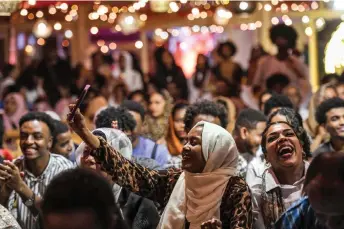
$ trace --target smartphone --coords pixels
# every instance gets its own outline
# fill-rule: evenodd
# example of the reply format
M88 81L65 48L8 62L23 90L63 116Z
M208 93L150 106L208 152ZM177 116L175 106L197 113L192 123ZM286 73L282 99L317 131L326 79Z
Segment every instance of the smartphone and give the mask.
M82 92L77 100L77 102L75 106L71 112L71 114L68 118L68 121L72 121L74 118L75 114L77 110L80 106L85 98L86 95L90 87L90 85L86 85Z

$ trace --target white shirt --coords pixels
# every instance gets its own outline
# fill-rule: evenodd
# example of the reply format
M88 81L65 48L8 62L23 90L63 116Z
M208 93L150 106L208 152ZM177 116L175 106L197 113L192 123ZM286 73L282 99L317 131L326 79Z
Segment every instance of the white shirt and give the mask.
M268 168L265 176L266 186L266 193L278 187L281 189L283 202L286 209L290 207L294 202L300 199L302 195L302 191L305 178L305 174L301 179L297 181L292 185L286 185L280 184L272 169L273 168ZM260 207L261 205L262 190L263 180L261 175L260 177L256 177L256 179L252 182L252 186L250 187L252 194L253 212L254 222L253 229L265 229L265 226ZM305 162L305 170L304 175L309 167L309 162Z

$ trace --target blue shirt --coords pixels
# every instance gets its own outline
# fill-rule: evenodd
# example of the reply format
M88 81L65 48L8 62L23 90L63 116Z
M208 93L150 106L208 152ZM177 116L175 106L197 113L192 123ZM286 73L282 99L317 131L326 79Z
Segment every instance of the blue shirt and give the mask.
M326 229L326 227L320 225L317 221L315 213L311 206L309 202L308 197L302 197L301 199L293 204L280 218L275 224L275 229Z
M133 156L136 157L143 157L150 158L156 160L162 168L165 165L169 159L169 153L167 147L163 145L158 144L157 147L155 157L153 158L153 150L156 143L151 140L147 138L141 137L139 137L139 142L135 148L133 150Z

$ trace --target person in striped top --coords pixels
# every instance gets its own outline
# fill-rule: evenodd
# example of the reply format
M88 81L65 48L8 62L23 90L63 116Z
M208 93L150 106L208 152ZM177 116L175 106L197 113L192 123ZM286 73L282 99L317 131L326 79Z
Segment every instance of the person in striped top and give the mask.
M52 145L52 134L54 130L51 117L46 114L39 112L34 112L24 115L20 120L20 147L24 155L13 162L4 161L4 164L0 164L0 179L4 181L7 189L12 190L8 203L8 208L23 229L34 229L38 223L38 208L41 198L50 182L56 175L65 170L72 168L74 164L62 156L50 153L50 149Z

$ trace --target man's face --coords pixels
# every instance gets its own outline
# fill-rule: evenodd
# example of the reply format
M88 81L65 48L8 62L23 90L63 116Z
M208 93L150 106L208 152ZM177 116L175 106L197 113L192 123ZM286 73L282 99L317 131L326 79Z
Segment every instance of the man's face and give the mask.
M71 153L73 149L73 145L72 136L70 131L67 131L67 132L59 134L56 139L57 141L54 146L52 150L53 153L59 154L67 158L69 158L69 154Z
M247 152L248 152L254 155L257 151L261 143L262 138L262 134L266 126L266 122L259 122L256 124L256 128L254 129L249 130L245 128L246 129L245 133L241 133L243 141L244 139L244 144Z
M336 87L337 93L339 98L344 99L344 84L342 84Z
M43 224L45 229L62 229L60 228L67 229L100 229L101 227L97 222L95 213L91 210L90 210L84 209L86 210L74 210L70 212L55 213L51 213L44 216L43 217Z
M141 135L142 131L143 120L141 119L141 115L138 113L134 111L129 111L130 113L134 118L136 122L136 126L134 130L134 134L137 135Z
M36 120L28 121L22 124L20 128L20 146L24 156L28 160L34 160L49 154L49 150L51 149L52 143L52 139L49 128L46 123Z
M337 137L344 139L344 107L340 108L334 108L330 110L326 113L326 122L325 127L329 134L330 134L331 138L339 138Z

